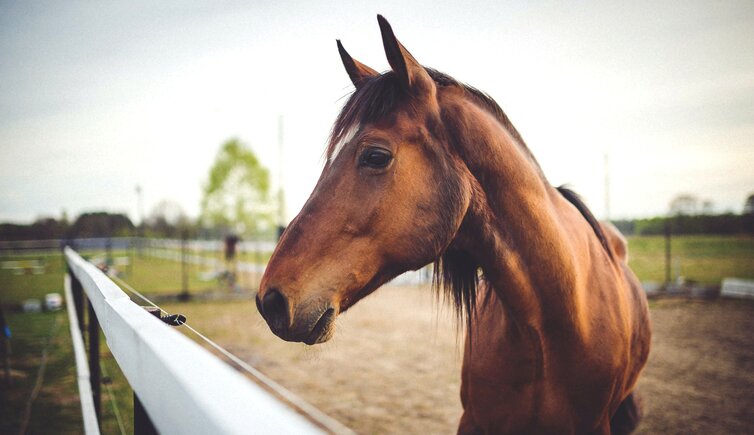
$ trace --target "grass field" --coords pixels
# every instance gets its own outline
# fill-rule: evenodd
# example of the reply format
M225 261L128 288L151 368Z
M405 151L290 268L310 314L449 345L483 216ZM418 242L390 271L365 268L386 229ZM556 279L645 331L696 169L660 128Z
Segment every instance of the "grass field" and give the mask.
M754 236L678 236L671 240L671 254L674 264L672 269L674 274L676 266L680 266L680 275L687 279L707 284L719 284L724 277L733 277L754 279ZM665 278L665 239L661 236L629 237L629 264L641 281L663 282Z
M0 257L0 262L17 261L27 262L37 260L45 263L44 273L36 275L29 270L13 270L5 268L0 268L0 303L7 304L16 304L28 298L44 299L45 294L53 292L62 294L63 282L63 277L65 273L65 268L62 255L57 252L30 256L18 255Z
M43 299L46 293L61 292L65 269L61 254L55 253L45 255L0 257L0 261L27 260L45 260L44 274L34 275L30 270L21 272L0 268L0 301L6 308L6 315L14 333L12 363L16 376L14 386L0 390L0 433L16 433L39 368L42 352L48 342L49 361L40 392L31 409L29 433L79 433L82 427L66 312L27 314L16 313L13 308L28 298ZM280 380L293 379L291 387L307 389L310 379L306 363L316 359L326 374L333 364L346 364L363 354L342 353L344 339L324 349L312 349L283 342L273 337L257 314L252 302L202 302L197 300L187 304L169 303L167 308L187 315L190 322L254 364L260 363L263 368ZM681 274L687 278L717 285L724 276L754 279L754 237L679 237L673 239L672 252L680 263ZM175 294L182 290L181 264L177 262L150 257L132 256L130 267L123 267L124 280L147 295ZM410 360L379 360L386 370L398 364L420 364L422 372L431 375L442 367L453 368L445 376L434 400L447 396L453 399L448 407L430 407L420 404L416 415L407 414L406 418L433 418L450 429L456 420L456 355L449 359L428 359L416 349L406 353ZM660 281L664 279L664 239L660 237L633 237L628 240L631 266L642 280ZM112 380L111 387L127 433L132 430L132 392L105 345L101 348L103 365ZM354 343L364 342L364 334L376 334L372 338L381 342L383 334L396 340L406 334L407 329L380 329L379 322L386 317L384 313L343 322L340 328L362 330L361 335L354 336ZM395 379L396 396L387 395L372 402L367 393L359 393L358 400L373 404L370 413L378 419L382 408L412 392L407 379ZM189 288L190 292L227 291L217 281L201 281L200 274L208 269L204 266L189 265ZM103 433L119 433L118 426L107 389L103 386ZM336 414L349 425L360 425L345 407L344 403L322 404L324 410ZM386 389L390 387L371 384L387 375L381 372L368 375L364 385ZM443 344L436 352L454 352L454 341ZM652 304L653 316L665 313L660 305ZM388 432L394 427L386 420L378 425ZM389 354L395 357L405 351L390 348ZM295 375L288 374L286 364L294 364ZM669 326L665 337L678 333ZM443 325L443 333L453 334L452 330ZM367 355L380 349L362 349ZM314 403L322 399L310 394ZM334 351L332 358L324 353ZM241 261L254 261L242 256ZM380 309L388 309L383 302ZM246 288L254 289L253 283ZM87 253L91 256L102 253ZM415 296L423 301L424 296Z
M0 434L18 433L28 407L30 411L26 433L33 434L80 434L83 427L71 338L66 311L38 313L7 313L7 320L13 329L11 364L13 372L13 384L9 387L3 387L0 396ZM113 405L113 399L123 417L122 422L127 433L133 433L132 416L133 412L132 391L106 346L101 346L101 363L104 379L109 378L112 396L107 386L102 385L102 416L101 425L102 433L120 433ZM41 388L35 400L28 406L42 363L42 353L47 347L47 363L41 379ZM100 343L105 343L102 335Z
M249 263L264 264L268 261L272 254L272 252L255 251L243 251L237 252L237 259L240 261ZM189 250L190 254L194 255L198 255L203 257L216 259L222 261L224 260L224 253L219 251L199 250ZM171 250L174 252L180 252L179 249L160 248L162 249Z

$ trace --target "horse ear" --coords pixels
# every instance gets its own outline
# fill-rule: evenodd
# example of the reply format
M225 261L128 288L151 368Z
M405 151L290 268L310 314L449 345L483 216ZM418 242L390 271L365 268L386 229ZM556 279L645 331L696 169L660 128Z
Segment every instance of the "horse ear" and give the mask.
M344 48L340 40L337 40L337 44L339 53L345 68L352 82L356 88L360 87L366 79L379 75L380 74L371 68L352 58Z
M397 39L389 23L382 15L378 15L377 17L381 32L385 51L389 63L392 69L396 74L407 89L412 90L420 89L425 90L431 90L434 86L434 82L429 75L426 70L405 48Z

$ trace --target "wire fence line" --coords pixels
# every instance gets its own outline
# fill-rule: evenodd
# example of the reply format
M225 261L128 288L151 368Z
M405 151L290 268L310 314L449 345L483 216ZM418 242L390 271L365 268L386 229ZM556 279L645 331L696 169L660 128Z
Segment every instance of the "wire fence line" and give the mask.
M125 435L126 432L120 411L116 401L115 395L110 382L104 382L105 387L108 393L108 397L121 435ZM111 378L105 364L102 362L100 362L100 366L103 374L106 378Z

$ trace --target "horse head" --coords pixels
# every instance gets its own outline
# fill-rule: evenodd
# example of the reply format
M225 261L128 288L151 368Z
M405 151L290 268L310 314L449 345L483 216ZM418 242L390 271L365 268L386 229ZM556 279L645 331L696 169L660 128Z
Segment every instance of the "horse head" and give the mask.
M258 308L274 333L285 340L312 344L326 341L333 335L335 317L400 273L425 266L441 257L458 233L471 200L472 187L461 160L453 152L442 120L437 77L431 77L435 72L420 65L396 38L388 22L378 15L385 52L392 70L381 74L352 58L338 40L338 47L344 66L355 88L334 124L323 170L314 190L302 209L284 233L267 266L256 300Z

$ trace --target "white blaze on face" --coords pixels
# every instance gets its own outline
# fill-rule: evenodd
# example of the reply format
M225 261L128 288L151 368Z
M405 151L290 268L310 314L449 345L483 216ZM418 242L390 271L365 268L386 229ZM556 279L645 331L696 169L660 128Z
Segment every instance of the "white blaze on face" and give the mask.
M331 155L329 159L330 162L333 162L341 151L353 138L360 128L360 124L355 124L349 128L345 135L340 139L334 147Z

